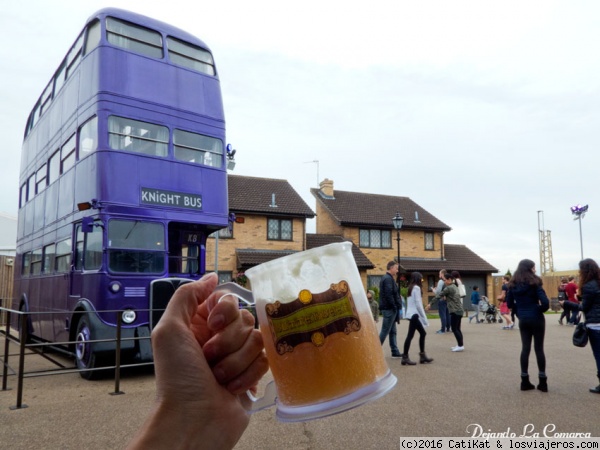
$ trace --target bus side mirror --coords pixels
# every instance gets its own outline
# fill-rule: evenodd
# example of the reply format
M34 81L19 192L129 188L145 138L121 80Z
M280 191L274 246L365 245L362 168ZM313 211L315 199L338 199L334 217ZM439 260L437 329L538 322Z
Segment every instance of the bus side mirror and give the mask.
M84 217L82 220L82 228L81 228L83 233L89 233L93 232L94 226L94 219L91 217Z

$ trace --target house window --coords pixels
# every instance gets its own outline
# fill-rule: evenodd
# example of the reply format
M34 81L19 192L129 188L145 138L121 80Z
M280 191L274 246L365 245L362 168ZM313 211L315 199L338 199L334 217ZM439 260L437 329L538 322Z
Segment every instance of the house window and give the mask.
M391 230L371 230L361 229L359 232L359 241L360 247L373 248L391 248Z
M383 276L381 275L370 275L368 276L367 277L367 284L368 288L366 289L370 289L371 287L375 287L379 288L379 285L381 280Z
M292 241L292 220L286 219L268 219L268 233L267 240L285 240Z
M434 250L434 234L430 232L425 232L424 238L425 246L425 250Z

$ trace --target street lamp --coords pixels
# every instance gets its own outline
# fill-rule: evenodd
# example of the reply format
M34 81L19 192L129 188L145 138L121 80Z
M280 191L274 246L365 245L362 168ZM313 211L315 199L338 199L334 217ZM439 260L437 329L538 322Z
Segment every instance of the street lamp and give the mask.
M399 268L400 269L401 268L400 261L400 230L402 227L403 223L403 219L398 212L395 216L392 220L393 226L395 230L396 228L397 234L396 240L397 242L397 253L398 251L397 257Z
M589 205L582 206L578 204L579 205L573 206L570 208L573 215L575 215L574 220L578 220L579 222L580 240L581 256L581 260L583 260L583 251L582 234L582 230L581 219L585 217L585 214L588 210Z

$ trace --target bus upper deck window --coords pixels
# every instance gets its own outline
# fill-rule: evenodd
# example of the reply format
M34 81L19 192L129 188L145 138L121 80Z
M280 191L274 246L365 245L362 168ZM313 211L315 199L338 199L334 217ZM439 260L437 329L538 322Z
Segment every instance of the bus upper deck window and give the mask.
M114 116L110 116L108 121L109 141L109 146L115 150L122 150L154 156L164 157L168 154L169 131L167 127L157 125L145 122Z
M162 36L156 31L127 22L110 17L106 19L107 40L110 44L136 52L151 57L159 59L163 57L163 51Z
M196 133L175 129L173 134L174 144L174 155L176 159L183 161L206 165L219 168L223 165L223 145L221 140Z
M167 45L169 58L173 63L210 75L215 75L215 69L213 57L210 52L197 46L187 43L171 37L167 37Z

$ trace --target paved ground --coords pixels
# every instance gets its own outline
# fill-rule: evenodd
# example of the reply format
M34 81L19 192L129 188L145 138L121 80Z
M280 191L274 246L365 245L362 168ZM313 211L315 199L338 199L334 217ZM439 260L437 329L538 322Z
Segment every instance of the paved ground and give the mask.
M467 426L478 423L484 431L501 432L509 430L520 434L529 423L540 434L544 427L556 427L555 432L588 432L600 437L600 395L588 393L588 388L597 384L595 363L589 348L579 349L571 345L572 327L558 326L557 315L547 315L546 353L548 362L549 392L519 391L519 364L520 340L518 330L504 331L496 324L470 324L463 319L466 351L452 354L450 347L456 344L452 334L436 335L440 322L433 319L427 338L427 353L436 360L431 365L401 366L400 360L391 359L387 342L384 348L390 368L399 380L397 387L381 399L339 415L306 423L284 424L277 421L272 410L257 413L235 449L398 449L400 436L468 436ZM123 448L145 417L154 397L153 375L147 371L125 375L121 382L122 395L110 395L114 390L114 380L84 381L76 374L25 379L23 401L29 408L9 410L16 402L16 377L9 378L10 391L0 392L0 442L5 449L94 449ZM27 370L45 365L36 355L27 362ZM403 321L400 327L401 342L407 330L407 322ZM414 338L411 356L417 357L417 342ZM533 354L530 373L537 374Z

